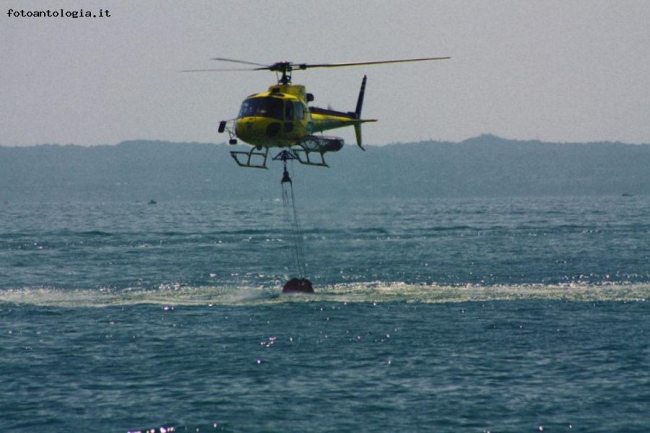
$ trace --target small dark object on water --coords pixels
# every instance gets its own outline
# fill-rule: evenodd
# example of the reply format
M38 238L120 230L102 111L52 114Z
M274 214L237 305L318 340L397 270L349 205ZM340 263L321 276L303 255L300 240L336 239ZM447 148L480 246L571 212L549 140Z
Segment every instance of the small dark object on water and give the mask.
M282 293L314 293L311 281L307 279L303 279L293 278L286 283L283 288Z

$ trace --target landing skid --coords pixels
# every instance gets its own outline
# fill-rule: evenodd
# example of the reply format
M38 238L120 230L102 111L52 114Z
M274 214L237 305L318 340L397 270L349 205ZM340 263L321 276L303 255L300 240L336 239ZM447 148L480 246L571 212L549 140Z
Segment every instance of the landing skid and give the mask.
M343 139L336 137L315 136L311 135L305 137L292 147L284 151L277 155L272 159L286 158L282 161L286 161L287 155L291 155L290 159L294 159L303 165L325 167L329 167L324 158L324 154L328 152L335 152L340 150L344 146ZM231 155L238 165L241 167L266 169L269 147L257 148L253 147L248 151L230 151ZM285 155L283 158L279 155Z
M329 167L329 166L324 159L324 152L314 151L309 151L305 149L301 148L302 149L294 149L293 151L296 157L301 164L305 165L314 166ZM316 161L312 161L311 157L309 156L313 154L318 155Z
M329 167L324 158L324 154L327 152L336 152L343 148L344 143L342 139L338 137L318 136L310 135L301 139L299 144L300 148L294 150L299 162L305 165L316 166ZM312 159L311 155L316 155L315 160Z
M275 156L272 160L280 160L286 163L287 160L296 160L304 165L315 166L329 167L325 161L323 156L323 152L313 151L308 151L302 148L296 149L284 150ZM319 154L318 161L313 161L309 156L313 153Z
M267 169L266 164L269 149L267 148L259 152L256 148L253 148L249 151L231 151L230 153L231 155L238 165L242 167ZM245 162L239 160L240 155ZM261 163L257 163L261 157L262 160Z

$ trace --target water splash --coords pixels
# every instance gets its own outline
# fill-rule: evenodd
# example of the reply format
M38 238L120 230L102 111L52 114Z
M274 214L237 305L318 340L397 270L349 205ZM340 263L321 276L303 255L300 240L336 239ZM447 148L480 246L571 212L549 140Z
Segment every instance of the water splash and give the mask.
M122 305L152 304L166 306L261 306L282 303L311 302L372 303L404 302L409 303L445 303L531 300L602 301L645 301L650 298L650 283L612 283L598 285L575 283L548 285L535 284L527 285L503 285L485 286L469 284L465 285L408 284L400 282L378 282L336 284L314 289L317 293L308 295L281 295L281 287L219 286L191 287L178 284L167 284L151 290L139 289L80 289L70 290L42 287L0 290L0 304L11 304L60 307L102 307Z

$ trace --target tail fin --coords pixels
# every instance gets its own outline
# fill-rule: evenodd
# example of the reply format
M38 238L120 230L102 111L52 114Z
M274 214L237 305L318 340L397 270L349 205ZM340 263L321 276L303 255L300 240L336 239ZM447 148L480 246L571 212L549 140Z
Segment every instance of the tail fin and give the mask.
M367 80L367 76L364 75L361 86L359 94L355 111L355 115L357 119L361 119L361 112L364 99L366 84Z
M367 76L364 75L361 85L356 107L354 115L356 119L361 119L361 114L365 93L366 84L367 80ZM362 145L362 138L361 123L354 125L357 144L361 149L365 151Z

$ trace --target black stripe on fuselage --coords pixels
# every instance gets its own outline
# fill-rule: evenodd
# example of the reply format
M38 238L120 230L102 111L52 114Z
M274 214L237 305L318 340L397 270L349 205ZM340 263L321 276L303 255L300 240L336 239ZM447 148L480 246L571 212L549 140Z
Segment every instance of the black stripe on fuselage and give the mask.
M352 119L357 119L355 113L351 112L342 112L334 110L320 108L318 107L309 107L310 113L315 114L335 116L347 118Z

